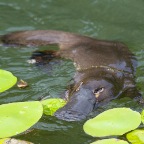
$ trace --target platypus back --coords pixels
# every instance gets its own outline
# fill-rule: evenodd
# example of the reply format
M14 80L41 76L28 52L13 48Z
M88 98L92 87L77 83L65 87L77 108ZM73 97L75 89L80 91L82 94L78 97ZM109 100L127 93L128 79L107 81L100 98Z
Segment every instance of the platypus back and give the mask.
M60 51L56 52L62 57L63 57L71 59L75 62L77 70L89 69L89 68L93 67L97 67L101 66L113 68L121 71L125 71L130 73L134 73L135 72L135 68L136 62L135 58L133 55L124 44L118 42L104 41L94 39L89 37L83 36L78 35L66 32L55 31L49 30L38 30L36 31L28 31L16 32L2 36L1 41L6 44L17 45L37 46L50 45L58 45L60 49Z

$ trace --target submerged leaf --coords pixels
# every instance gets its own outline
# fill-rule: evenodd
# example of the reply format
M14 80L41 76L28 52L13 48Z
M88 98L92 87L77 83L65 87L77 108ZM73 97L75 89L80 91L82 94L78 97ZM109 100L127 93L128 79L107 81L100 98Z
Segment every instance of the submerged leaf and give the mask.
M140 125L141 121L141 115L139 113L128 108L115 108L113 109L112 109L105 111L94 118L89 120L85 123L83 127L85 132L90 135L92 136L99 137L115 135L122 135L129 131L130 131L137 128Z
M133 144L144 144L144 130L140 130L138 129L136 130L135 130L131 132L126 135L127 139Z
M0 138L4 138L13 136L25 131L35 124L41 117L43 113L43 109L41 103L39 101L36 101L32 102L19 102L7 104L0 105Z
M63 107L66 103L66 101L62 99L58 98L51 98L53 99L49 99L41 101L41 102L43 106L43 108L44 114L49 115L53 116L52 115L60 108Z
M6 90L10 88L17 82L17 78L10 72L5 70L1 70L0 68L0 92L6 91Z
M107 139L99 140L95 142L91 143L92 144L128 144L128 142L126 142L126 141L113 138L109 139Z

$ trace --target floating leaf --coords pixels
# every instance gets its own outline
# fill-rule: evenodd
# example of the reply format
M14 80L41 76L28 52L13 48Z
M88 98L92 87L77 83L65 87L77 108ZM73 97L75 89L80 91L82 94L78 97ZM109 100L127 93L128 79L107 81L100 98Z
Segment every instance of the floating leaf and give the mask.
M6 143L9 138L3 138L5 139L0 139L0 144L6 144Z
M126 141L113 138L109 139L107 139L99 140L95 142L91 143L92 144L128 144L128 142L126 142Z
M83 127L85 132L90 135L93 136L99 137L115 135L122 135L127 132L137 128L140 125L141 121L141 115L139 113L128 108L114 108L116 109L111 109L104 112L100 114L94 118L89 120L85 123Z
M144 130L137 130L139 129L135 130L131 132L126 135L127 139L133 144L144 144Z
M20 88L24 88L28 86L28 83L21 79L22 80L18 81L17 86Z
M49 99L41 101L41 102L43 106L43 108L44 114L49 115L53 116L52 115L60 108L63 107L66 103L66 101L62 99L58 98L51 98L53 99Z
M2 92L10 88L17 82L17 78L10 72L5 70L1 70L0 68L0 92Z
M27 141L19 140L11 138L7 138L3 139L0 139L0 144L34 144L32 143Z
M25 131L35 124L41 117L43 113L43 109L42 105L39 101L36 101L32 102L21 102L6 104L0 105L0 138L4 138L13 136Z

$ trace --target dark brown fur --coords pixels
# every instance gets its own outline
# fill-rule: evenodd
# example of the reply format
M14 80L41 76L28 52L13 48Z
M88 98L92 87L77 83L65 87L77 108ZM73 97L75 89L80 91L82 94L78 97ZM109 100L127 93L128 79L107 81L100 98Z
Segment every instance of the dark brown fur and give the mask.
M136 96L139 94L135 86L134 76L136 69L136 60L134 56L123 43L118 42L99 40L85 36L82 36L70 33L58 31L46 30L38 30L36 31L28 31L16 32L2 36L1 37L1 42L6 44L13 45L41 46L48 45L59 45L60 50L53 52L46 52L50 55L56 57L60 57L67 58L73 60L77 71L74 77L74 83L68 91L67 95L70 100L64 109L66 112L66 108L71 109L73 104L69 106L71 102L71 98L73 95L77 95L77 91L81 88L85 90L85 86L93 91L99 87L105 88L106 91L102 93L98 93L99 95L94 99L96 99L95 103L103 102L107 102L110 100L118 97L125 94L132 97ZM85 114L86 115L94 108L90 108L90 111ZM65 113L62 113L62 117L65 117ZM78 108L75 108L74 111L78 111ZM63 118L61 119L67 119Z

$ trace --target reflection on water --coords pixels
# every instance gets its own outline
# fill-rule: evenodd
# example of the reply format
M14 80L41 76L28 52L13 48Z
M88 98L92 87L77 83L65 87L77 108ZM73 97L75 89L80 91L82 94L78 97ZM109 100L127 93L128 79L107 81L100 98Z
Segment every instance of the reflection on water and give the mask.
M91 36L96 37L99 39L114 40L122 41L128 45L131 51L135 53L139 62L137 72L137 84L144 96L144 88L143 86L144 80L144 26L143 28L144 20L144 11L143 7L144 1L142 0L137 1L133 0L120 0L122 1L114 0L78 0L75 2L72 0L67 1L61 0L53 1L55 0L25 0L21 1L17 0L0 0L0 35L11 31L22 30L45 29L53 29L74 32ZM10 71L20 79L22 79L28 82L29 86L28 88L22 90L15 87L5 92L0 94L0 104L5 103L19 101L37 100L40 96L56 97L60 96L62 92L66 89L66 86L71 79L74 72L74 67L70 61L64 61L59 65L55 65L50 75L43 70L41 70L32 65L27 63L28 60L32 52L38 48L21 49L15 48L7 48L0 45L0 68L5 69ZM63 144L67 143L72 144L88 144L96 139L85 134L82 129L83 122L70 123L58 120L53 117L48 117L44 116L34 127L34 131L17 137L19 138L41 144ZM141 107L127 99L120 100L122 101L117 100L111 103L107 106L99 109L94 113L97 114L107 108L110 108L116 106L128 106L139 110Z

